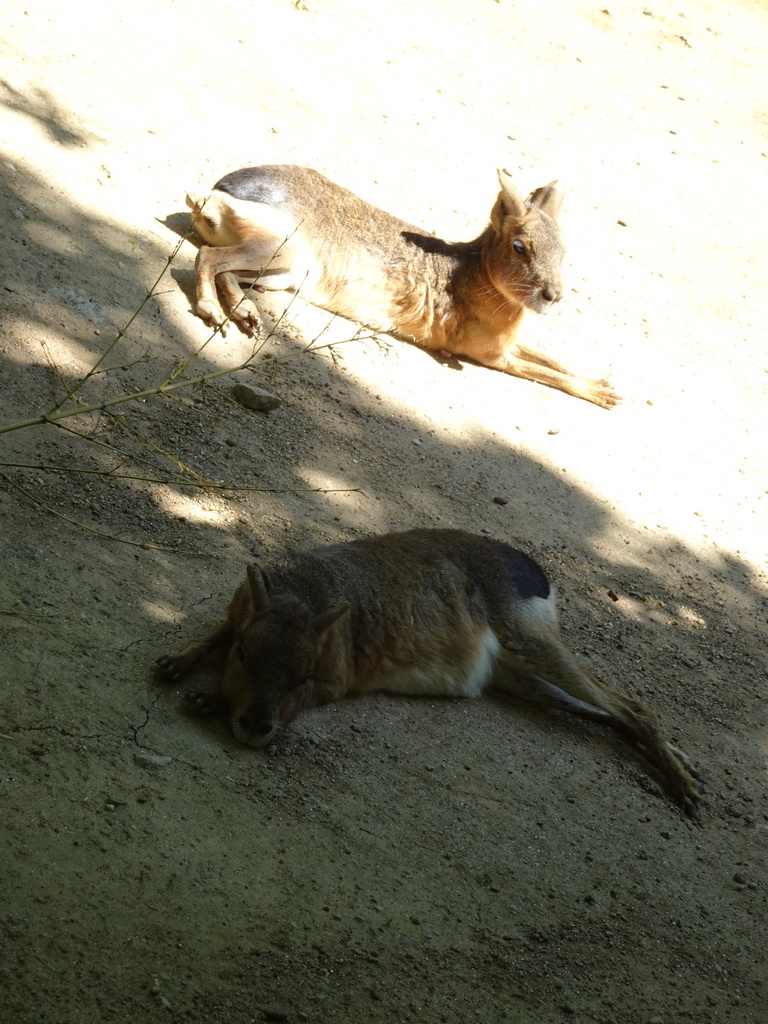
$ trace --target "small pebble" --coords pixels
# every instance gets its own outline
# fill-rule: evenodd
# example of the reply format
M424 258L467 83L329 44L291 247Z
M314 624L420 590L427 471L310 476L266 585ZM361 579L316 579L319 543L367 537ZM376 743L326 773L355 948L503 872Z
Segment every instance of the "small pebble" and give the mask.
M133 756L136 763L144 767L163 767L170 763L173 759L169 756L156 754L145 751L140 751Z
M284 1022L289 1020L289 1014L287 1011L279 1009L264 1009L264 1014L265 1020Z
M279 408L282 404L282 400L277 396L261 388L254 388L240 383L232 385L231 392L236 401L244 407L254 411L269 411Z
M503 506L508 503L508 499L500 496L496 496L491 500L498 505Z

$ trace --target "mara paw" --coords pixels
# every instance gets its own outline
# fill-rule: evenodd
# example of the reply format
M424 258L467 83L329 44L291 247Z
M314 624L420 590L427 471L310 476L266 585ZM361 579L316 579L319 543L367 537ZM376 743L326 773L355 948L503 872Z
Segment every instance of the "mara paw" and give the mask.
M216 327L222 328L227 320L222 309L214 300L207 299L196 302L196 312L198 316L210 324Z
M207 197L194 193L187 193L186 198L186 205L195 214L199 213L205 204Z
M705 795L705 778L689 765L682 765L672 783L674 794L687 815L694 818L698 816L700 804Z
M194 714L207 717L220 713L225 710L227 706L227 702L217 693L195 691L185 694L185 698Z
M613 389L607 380L595 381L589 391L588 400L602 408L609 410L622 403L622 398Z
M251 300L247 298L242 298L231 310L231 318L243 327L253 331L257 334L261 332L262 322L257 305Z
M189 665L184 657L180 655L162 655L156 659L155 664L159 673L168 679L174 681L180 679L189 670Z

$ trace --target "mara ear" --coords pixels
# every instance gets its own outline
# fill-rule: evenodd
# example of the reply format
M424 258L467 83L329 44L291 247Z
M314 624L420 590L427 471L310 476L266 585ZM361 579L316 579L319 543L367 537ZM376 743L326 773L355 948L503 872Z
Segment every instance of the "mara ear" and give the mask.
M550 216L553 220L556 219L561 209L564 198L564 191L556 180L533 191L528 197L526 201L529 204L536 207Z
M319 636L326 632L334 623L350 610L350 604L347 602L341 602L338 604L330 606L312 620L311 624L314 631Z
M506 170L499 169L498 173L501 190L491 212L491 224L497 235L503 235L503 222L509 218L515 220L521 220L527 212L526 204L515 188L510 175Z
M257 615L268 611L272 605L269 595L270 584L267 575L258 564L248 565L246 570L254 611Z
M512 175L506 170L500 168L498 172L499 176L499 183L502 187L501 194L503 198L507 213L513 217L525 217L525 203L515 187L512 179Z

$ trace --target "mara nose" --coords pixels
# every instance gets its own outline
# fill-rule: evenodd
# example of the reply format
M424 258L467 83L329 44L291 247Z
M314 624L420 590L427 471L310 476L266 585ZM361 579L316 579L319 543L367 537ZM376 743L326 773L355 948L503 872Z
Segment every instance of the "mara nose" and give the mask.
M542 290L542 297L549 302L554 303L560 300L562 296L562 289L552 285L547 285Z
M246 732L256 736L266 736L271 732L274 726L272 721L263 718L259 718L250 712L246 711L240 715L238 721L241 728Z

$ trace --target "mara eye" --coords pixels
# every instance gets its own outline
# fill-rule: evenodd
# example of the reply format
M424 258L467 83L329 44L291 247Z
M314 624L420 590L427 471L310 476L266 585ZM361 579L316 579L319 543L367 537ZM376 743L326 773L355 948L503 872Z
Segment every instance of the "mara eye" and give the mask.
M519 239L517 238L513 240L513 247L516 252L522 255L525 255L527 251L524 243Z

